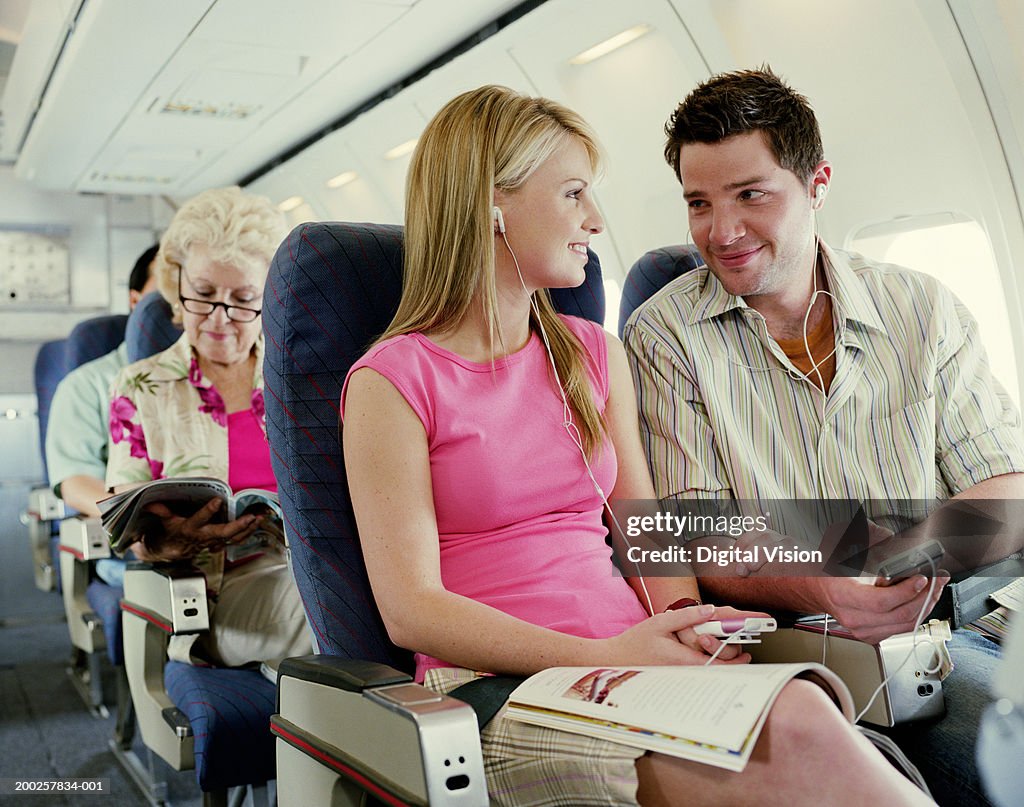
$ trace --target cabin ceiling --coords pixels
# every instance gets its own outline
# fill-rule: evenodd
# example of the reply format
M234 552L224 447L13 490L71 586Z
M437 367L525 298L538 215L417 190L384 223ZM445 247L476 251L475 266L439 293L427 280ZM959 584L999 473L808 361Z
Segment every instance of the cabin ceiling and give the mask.
M187 196L208 187L235 182L425 64L520 3L515 0L214 0L3 0L0 15L0 82L6 57L10 61L8 78L0 89L0 161L13 164L16 176L41 188L66 191Z

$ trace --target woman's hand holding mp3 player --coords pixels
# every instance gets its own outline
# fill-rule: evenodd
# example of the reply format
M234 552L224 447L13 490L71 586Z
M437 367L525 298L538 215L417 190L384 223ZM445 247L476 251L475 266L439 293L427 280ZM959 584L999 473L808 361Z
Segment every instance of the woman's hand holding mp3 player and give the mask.
M699 648L717 661L746 662L751 658L737 647L730 646L723 648L723 644L735 645L751 643L759 633L775 630L775 620L765 613L752 611L739 610L730 606L717 606L703 605L701 613L701 617L686 628L676 632L677 639L684 644ZM686 611L695 612L697 608L687 608Z

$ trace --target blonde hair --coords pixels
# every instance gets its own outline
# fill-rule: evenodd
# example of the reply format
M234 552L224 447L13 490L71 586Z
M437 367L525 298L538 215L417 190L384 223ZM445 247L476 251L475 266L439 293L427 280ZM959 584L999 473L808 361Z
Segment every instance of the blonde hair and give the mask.
M460 325L479 293L493 351L496 332L501 342L495 275L495 246L492 213L495 188L511 193L523 185L540 165L562 146L573 141L583 144L595 172L600 164L600 149L589 125L578 114L551 100L524 96L507 88L489 85L461 94L446 104L426 127L413 154L407 178L405 214L404 279L402 295L396 315L381 339L416 331L448 331ZM549 340L554 360L587 454L592 457L601 443L605 425L594 401L581 343L557 315L546 288L534 293L540 319ZM531 328L538 331L537 314L531 312Z
M268 270L270 261L286 234L286 224L283 215L266 197L244 193L237 185L204 191L183 204L176 213L161 240L154 267L161 293L176 308L178 301L178 285L180 272L193 248L203 247L216 262L238 265L260 264ZM176 312L174 318L180 325L180 314Z

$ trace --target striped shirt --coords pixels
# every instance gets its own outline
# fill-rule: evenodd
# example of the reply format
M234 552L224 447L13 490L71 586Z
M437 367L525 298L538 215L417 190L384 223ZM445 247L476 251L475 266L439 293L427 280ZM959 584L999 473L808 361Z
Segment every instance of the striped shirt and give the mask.
M826 395L801 374L770 335L763 315L726 291L706 266L680 276L639 307L625 328L624 337L638 393L642 435L659 499L903 499L945 499L993 476L1024 470L1024 446L1018 413L990 371L974 318L949 290L931 276L822 246L823 265L833 300L833 322L837 346L835 376Z

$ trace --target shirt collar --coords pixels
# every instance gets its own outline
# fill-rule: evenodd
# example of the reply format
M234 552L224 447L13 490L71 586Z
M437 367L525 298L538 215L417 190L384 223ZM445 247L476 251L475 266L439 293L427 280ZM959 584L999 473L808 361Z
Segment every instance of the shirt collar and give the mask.
M690 313L689 324L695 324L703 320L717 317L734 309L744 309L749 307L742 298L728 293L706 264L697 270L702 275L698 281L698 291L696 303Z
M886 330L874 301L868 292L866 285L853 268L847 253L835 251L822 241L819 240L826 278L840 318L845 321L857 323L885 334Z
M835 306L841 319L859 323L869 328L885 332L878 310L862 282L850 265L845 253L835 251L819 239L819 245L829 290L833 296ZM703 275L698 281L698 296L689 318L691 325L707 319L718 317L732 310L750 308L742 298L728 293L706 265L697 270Z

